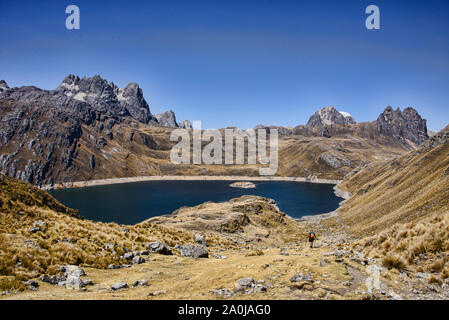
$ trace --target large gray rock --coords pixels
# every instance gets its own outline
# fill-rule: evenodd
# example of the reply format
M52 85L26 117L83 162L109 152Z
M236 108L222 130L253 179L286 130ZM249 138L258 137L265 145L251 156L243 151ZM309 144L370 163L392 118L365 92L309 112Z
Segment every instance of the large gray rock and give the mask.
M173 253L164 241L157 241L150 243L147 247L147 249L160 254L168 255L172 255Z
M86 285L81 278L81 276L85 276L86 275L84 271L81 267L74 265L68 265L61 267L60 271L64 272L64 278L66 279L58 283L59 286L64 286L68 289L80 290L81 289L85 287Z
M111 287L111 289L115 291L115 290L119 290L128 288L128 285L124 282L118 282L120 283L113 284Z
M145 262L145 259L139 256L135 256L132 260L132 263L135 264L140 264Z
M134 258L134 253L132 252L127 252L123 255L123 259L126 260L130 260Z
M148 281L144 279L140 279L142 280L137 280L133 282L132 286L134 287L141 286L148 286Z
M68 265L61 267L60 271L61 270L67 276L73 276L78 277L85 276L86 274L84 270L80 267L75 265Z
M179 247L180 249L181 255L185 257L200 258L208 258L208 253L207 249L203 246L202 245L184 244Z

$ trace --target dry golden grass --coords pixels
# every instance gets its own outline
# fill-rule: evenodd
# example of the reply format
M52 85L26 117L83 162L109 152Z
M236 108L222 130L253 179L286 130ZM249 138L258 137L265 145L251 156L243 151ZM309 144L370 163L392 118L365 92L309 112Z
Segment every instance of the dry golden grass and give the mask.
M373 258L380 258L384 266L388 268L405 269L412 270L418 272L430 272L443 278L447 277L447 269L449 258L449 212L443 214L435 213L415 221L403 224L399 223L374 236L364 238L356 242L352 245L354 249L361 250L364 254Z
M370 165L353 175L348 177L339 187L344 190L350 192L354 195L338 210L338 222L335 218L326 220L325 225L330 228L337 228L342 224L349 227L348 233L354 237L368 236L384 231L386 226L391 226L397 223L404 223L417 220L422 217L435 213L438 220L438 214L443 214L449 211L449 175L447 174L449 166L449 143L443 143L433 148L428 149L423 147L391 161ZM415 229L414 232L421 233L426 230ZM403 236L407 237L405 229ZM439 246L436 242L431 245Z
M147 243L157 240L163 240L171 246L194 241L194 235L187 231L171 229L166 227L145 223L134 226L125 226L112 223L101 223L80 219L78 212L67 208L46 193L26 183L4 176L0 176L1 201L0 218L0 290L6 290L11 288L22 289L20 281L36 277L41 274L47 273L51 274L57 272L59 266L66 264L73 264L98 268L106 268L108 264L119 263L119 257L124 254L125 250L144 250ZM228 240L211 235L210 240L211 245L229 244ZM31 228L41 221L45 223L39 231L32 233Z

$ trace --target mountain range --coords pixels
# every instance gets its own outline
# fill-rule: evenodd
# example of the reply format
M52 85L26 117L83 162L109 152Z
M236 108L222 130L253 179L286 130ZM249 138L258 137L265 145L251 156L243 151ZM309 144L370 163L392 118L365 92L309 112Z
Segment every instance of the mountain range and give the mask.
M68 75L55 90L44 90L31 86L9 88L4 80L0 81L0 169L2 173L38 185L50 185L75 181L146 175L257 175L257 165L226 166L188 165L172 165L169 160L169 152L174 143L170 141L170 133L175 128L192 128L189 120L178 123L173 110L153 115L138 83L129 83L124 89L98 76L81 78L74 75ZM340 179L360 165L366 165L380 159L389 159L414 149L428 139L426 122L413 107L402 110L387 107L375 121L357 123L352 116L333 107L326 107L316 112L305 125L299 125L294 128L261 126L255 128L279 129L280 137L280 167L277 175Z

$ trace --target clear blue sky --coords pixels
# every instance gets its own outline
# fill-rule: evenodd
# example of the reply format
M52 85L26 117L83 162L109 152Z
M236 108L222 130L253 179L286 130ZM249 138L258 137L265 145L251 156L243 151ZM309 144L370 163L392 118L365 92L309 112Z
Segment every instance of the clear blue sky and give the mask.
M399 107L414 106L428 121L429 130L439 130L449 123L449 0L416 1L412 0L329 1L232 1L98 1L0 1L0 28L2 36L0 51L0 79L5 79L10 86L32 85L53 90L68 73L90 76L98 74L122 87L131 82L139 83L154 114L173 108L178 119L203 120L203 127L215 128L235 125L246 129L260 123L293 126L304 123L318 108L331 105L352 114L357 121L372 121L388 105ZM70 4L78 5L81 12L81 30L65 29L65 7ZM365 25L365 7L374 3L380 7L380 30L366 30Z

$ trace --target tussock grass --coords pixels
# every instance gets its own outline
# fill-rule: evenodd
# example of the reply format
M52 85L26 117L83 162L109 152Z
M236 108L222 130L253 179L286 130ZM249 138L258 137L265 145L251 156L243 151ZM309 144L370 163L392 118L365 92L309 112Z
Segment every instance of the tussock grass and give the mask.
M399 259L409 268L413 268L418 272L431 272L442 277L449 276L448 266L449 256L449 212L442 214L435 213L411 223L398 224L388 229L377 235L361 239L353 244L353 248L360 250L366 255L375 258L381 258L384 265L388 268L393 268L400 269L395 266L399 262L395 261Z
M399 256L394 256L388 255L383 258L382 261L383 266L384 266L389 269L393 269L394 268L401 271L406 269L406 262Z

